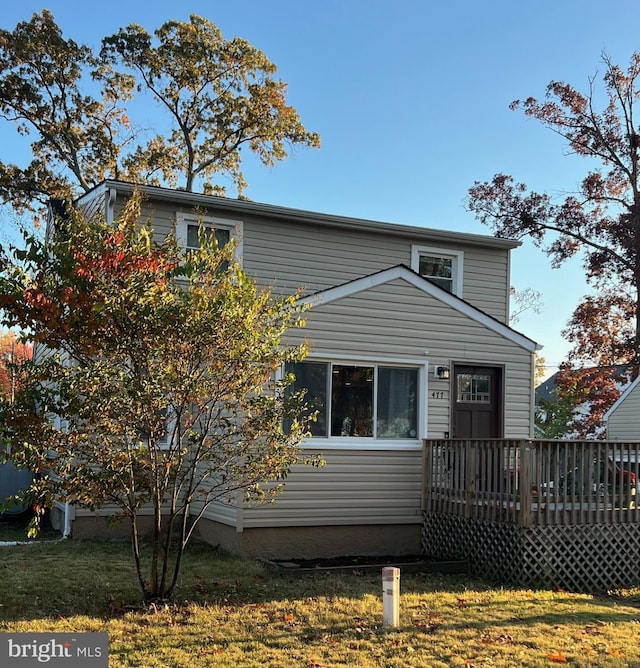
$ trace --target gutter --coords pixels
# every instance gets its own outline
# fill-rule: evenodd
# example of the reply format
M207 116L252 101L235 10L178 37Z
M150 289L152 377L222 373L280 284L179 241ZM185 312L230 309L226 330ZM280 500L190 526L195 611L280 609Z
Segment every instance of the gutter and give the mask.
M97 195L104 194L108 208L113 206L114 194L129 196L136 190L152 200L168 202L190 208L203 207L223 214L241 216L252 215L260 218L284 220L302 224L365 231L393 236L410 237L424 241L466 244L482 247L499 248L507 250L514 249L522 245L522 241L471 233L378 221L298 209L278 205L268 204L154 186L141 185L115 180L105 180L75 200L75 205L81 205Z

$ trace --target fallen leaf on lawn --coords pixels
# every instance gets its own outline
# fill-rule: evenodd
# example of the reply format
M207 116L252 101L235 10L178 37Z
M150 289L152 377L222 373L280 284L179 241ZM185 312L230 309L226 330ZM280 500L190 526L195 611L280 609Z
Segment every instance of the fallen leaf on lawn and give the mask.
M294 622L294 615L289 613L283 615L283 620L285 623L289 623L289 624Z
M556 649L556 653L550 652L547 656L547 657L550 661L562 663L566 663L567 662L567 658L563 655L561 651L557 650Z
M420 629L424 632L432 633L441 625L433 622L423 622L419 621L414 623L415 627Z

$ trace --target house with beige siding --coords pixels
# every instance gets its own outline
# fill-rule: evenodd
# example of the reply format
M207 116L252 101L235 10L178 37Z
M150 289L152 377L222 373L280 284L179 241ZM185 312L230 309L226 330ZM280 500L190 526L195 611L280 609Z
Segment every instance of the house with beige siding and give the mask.
M606 426L607 439L614 441L622 441L635 442L640 441L640 375L627 386L617 400L605 414L604 419Z
M424 438L527 438L533 436L533 386L536 343L508 326L511 252L520 245L516 241L480 235L352 218L169 189L144 186L143 213L160 237L174 231L184 246L197 244L199 224L212 228L221 244L235 238L237 258L250 277L281 294L299 293L310 306L304 336L311 344L308 358L281 372L292 372L318 410L318 420L303 448L324 454L325 468L300 467L292 471L276 504L250 507L241 503L211 505L200 524L200 535L207 541L245 556L283 558L370 554L406 554L419 552L421 527L422 451ZM135 186L107 180L78 200L76 205L114 220ZM93 533L100 518L80 509L67 508L67 522L75 536Z

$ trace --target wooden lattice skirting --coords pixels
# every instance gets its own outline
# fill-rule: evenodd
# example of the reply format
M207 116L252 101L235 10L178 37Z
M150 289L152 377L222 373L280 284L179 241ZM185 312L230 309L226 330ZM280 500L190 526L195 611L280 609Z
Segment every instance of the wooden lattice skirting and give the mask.
M488 580L517 586L555 588L584 592L599 592L640 585L640 524L550 526L526 528L511 524L472 520L426 512L422 534L423 552L433 558L460 559L467 561L473 574Z

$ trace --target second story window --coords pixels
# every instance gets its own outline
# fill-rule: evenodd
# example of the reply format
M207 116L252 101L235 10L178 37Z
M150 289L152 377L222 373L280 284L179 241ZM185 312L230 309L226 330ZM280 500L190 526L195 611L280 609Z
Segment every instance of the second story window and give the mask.
M214 234L219 248L224 246L230 241L231 233L230 229L226 228L216 228L208 226L203 226L204 233L209 237ZM199 234L200 226L197 224L188 224L186 226L186 247L189 249L198 249L200 244L199 241L200 239Z
M243 226L241 221L207 216L197 216L193 214L186 214L178 213L176 220L176 234L178 243L185 249L197 249L200 244L200 227L205 235L214 235L219 247L224 247L232 238L236 243L235 257L240 262L242 258L242 236Z
M463 270L463 252L440 248L423 246L412 246L412 269L439 287L462 298Z

